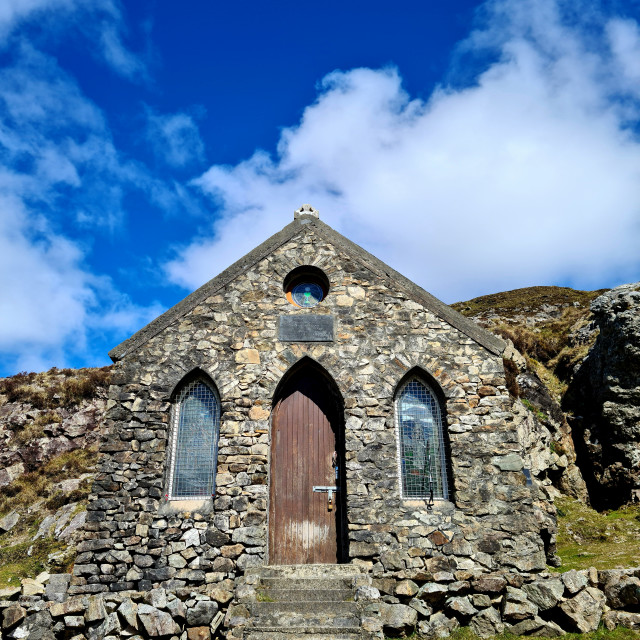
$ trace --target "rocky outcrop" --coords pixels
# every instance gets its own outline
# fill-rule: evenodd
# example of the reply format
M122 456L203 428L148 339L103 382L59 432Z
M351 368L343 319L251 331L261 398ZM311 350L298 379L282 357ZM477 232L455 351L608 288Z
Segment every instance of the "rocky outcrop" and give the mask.
M55 369L39 374L22 374L0 380L0 488L9 485L25 473L35 471L56 456L77 449L88 449L98 441L103 423L108 383L108 370L104 369L59 370Z
M613 507L640 498L640 282L615 288L598 297L591 305L593 320L591 330L599 331L596 341L574 376L564 400L564 409L570 413L569 421L573 431L578 457L594 507Z
M34 566L46 567L48 571L65 571L75 557L75 544L86 519L86 499L94 476L93 465L97 458L97 442L102 431L110 369L59 370L55 368L43 373L24 373L0 380L0 544L2 555L0 562L12 562L16 580L31 572ZM29 549L29 562L20 562L21 550L27 544Z
M456 309L507 340L509 346L504 354L509 391L523 405L516 409L519 436L524 448L526 464L535 478L554 493L553 488L587 503L589 499L586 486L576 462L576 455L570 427L560 406L562 382L556 376L562 377L580 350L586 352L588 343L593 341L593 329L589 328L586 336L579 332L588 326L590 301L598 294L559 287L532 287L482 297L452 305ZM580 337L575 337L576 343L572 343L572 336L578 333ZM553 371L562 368L562 374Z
M536 373L525 367L516 376L520 403L516 410L519 438L523 445L527 464L532 473L541 484L547 486L551 485L565 494L578 499L585 503L589 502L587 488L579 468L571 430L566 418L559 405L551 396L548 389Z
M550 479L555 488L600 509L614 507L640 498L640 282L621 286L608 291L587 292L555 287L535 287L496 294L453 305L458 310L506 339L511 339L517 349L505 354L511 373L510 392L519 397L532 414L520 421L520 435L526 442L528 463L539 480ZM519 358L518 349L526 358Z

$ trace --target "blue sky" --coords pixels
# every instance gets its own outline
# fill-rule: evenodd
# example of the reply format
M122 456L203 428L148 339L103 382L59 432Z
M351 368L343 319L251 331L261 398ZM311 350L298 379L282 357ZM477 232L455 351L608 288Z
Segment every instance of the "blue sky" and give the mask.
M57 366L96 366L108 363L107 351L291 220L294 209L307 202L318 208L322 219L448 303L527 285L556 284L594 290L640 279L640 0L613 2L542 0L459 2L254 2L115 0L0 0L0 375Z

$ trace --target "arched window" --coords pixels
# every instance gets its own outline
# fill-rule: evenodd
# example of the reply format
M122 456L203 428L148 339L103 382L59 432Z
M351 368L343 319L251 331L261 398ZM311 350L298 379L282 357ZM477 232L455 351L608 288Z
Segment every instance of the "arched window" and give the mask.
M178 394L174 410L171 449L171 464L168 493L170 499L195 499L208 497L214 494L220 420L220 402L217 394L210 384L199 378L189 382Z
M447 467L443 433L443 424L440 404L433 390L417 376L408 379L402 386L396 396L396 419L397 423L401 492L402 497L423 499L438 498L448 499Z

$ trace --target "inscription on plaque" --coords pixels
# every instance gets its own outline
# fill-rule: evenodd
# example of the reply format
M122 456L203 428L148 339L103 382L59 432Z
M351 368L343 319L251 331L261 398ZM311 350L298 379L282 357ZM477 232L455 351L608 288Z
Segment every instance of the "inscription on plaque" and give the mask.
M334 317L330 315L321 315L305 314L303 315L292 315L280 316L279 321L279 340L286 342L332 342L334 339Z

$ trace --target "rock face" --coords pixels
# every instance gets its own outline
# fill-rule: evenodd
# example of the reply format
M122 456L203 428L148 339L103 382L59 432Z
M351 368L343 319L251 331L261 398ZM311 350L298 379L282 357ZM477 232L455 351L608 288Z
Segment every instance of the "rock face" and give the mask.
M613 507L634 499L640 499L640 282L615 288L605 293L592 302L593 326L600 334L577 372L565 397L564 408L574 414L570 422L573 430L580 465L588 485L593 504L597 507Z
M30 542L29 555L42 560L49 572L66 571L75 556L75 543L86 518L84 506L93 477L92 468L97 458L97 445L103 427L110 367L100 369L60 370L55 368L43 373L21 373L9 378L0 378L0 517L0 532L3 536L3 548L10 548ZM66 548L56 548L52 553L49 547L53 540L66 543Z
M589 500L587 488L577 463L577 458L571 429L560 406L551 396L547 388L538 375L524 367L518 374L516 379L525 412L520 408L517 422L521 441L525 448L527 462L532 472L542 484L550 483L566 494L588 504Z
M640 499L640 282L621 286L611 290L588 292L556 287L535 287L496 294L453 305L457 309L483 326L512 341L529 360L525 362L514 348L505 352L511 375L510 390L520 397L533 414L519 421L520 437L527 442L528 463L539 480L550 479L554 487L599 509L616 507L623 503ZM561 399L562 386L569 386ZM543 383L533 369L541 373ZM559 401L567 417L560 410Z
M19 374L11 378L0 379L0 487L7 486L26 472L35 471L59 454L89 448L99 440L105 411L108 381L108 369L58 370L54 368L47 372L38 374ZM77 486L70 485L59 488L65 492L73 491Z
M590 313L589 304L595 292L584 292L558 287L533 287L481 297L467 302L455 303L454 307L478 323L507 339L509 345L504 354L509 391L521 400L522 406L516 419L520 438L524 445L526 466L542 485L546 485L552 493L554 488L587 503L589 499L587 489L576 461L576 454L570 427L561 408L557 388L554 393L538 375L537 369L548 370L552 379L557 374L563 381L567 376L566 354L579 349L576 345L592 339L592 329L586 324Z

